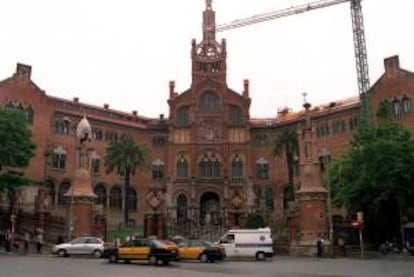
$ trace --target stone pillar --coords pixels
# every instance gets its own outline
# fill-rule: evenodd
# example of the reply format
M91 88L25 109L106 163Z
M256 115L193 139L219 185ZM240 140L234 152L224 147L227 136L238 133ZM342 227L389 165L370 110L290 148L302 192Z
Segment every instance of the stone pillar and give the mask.
M298 204L298 222L299 234L298 243L291 246L291 254L295 255L316 255L316 241L319 235L324 235L327 229L326 220L326 204L327 190L323 185L321 180L319 160L316 150L315 139L316 135L312 126L309 110L310 104L305 102L304 106L306 110L305 117L298 131L298 137L300 156L300 189L296 191L296 197Z
M79 123L76 130L76 145L78 145L79 161L76 167L76 170L74 175L71 189L65 194L68 204L68 236L71 237L88 234L92 234L94 229L94 201L96 197L93 191L91 178L89 168L90 161L89 154L92 149L90 147L90 143L92 136L91 127L85 116Z

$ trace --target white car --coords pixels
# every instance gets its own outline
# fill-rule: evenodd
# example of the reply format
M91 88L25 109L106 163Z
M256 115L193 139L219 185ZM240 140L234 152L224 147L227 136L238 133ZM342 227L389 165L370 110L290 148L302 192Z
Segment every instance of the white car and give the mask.
M52 250L53 254L55 254L61 257L66 257L70 255L92 255L97 258L101 257L104 251L105 244L103 240L97 237L89 236L85 236L83 237L79 237L72 240L66 243L58 244L53 246Z

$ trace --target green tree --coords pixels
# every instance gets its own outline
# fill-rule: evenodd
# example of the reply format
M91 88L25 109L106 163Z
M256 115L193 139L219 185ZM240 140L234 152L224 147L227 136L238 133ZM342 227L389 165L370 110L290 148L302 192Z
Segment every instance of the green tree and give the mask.
M30 127L22 112L16 109L8 107L1 107L0 112L0 191L6 192L11 201L10 210L13 210L14 201L13 203L14 197L17 187L27 184L27 180L21 172L21 168L27 167L31 159L35 153L35 145L33 141Z
M280 132L276 138L273 143L272 154L280 157L284 154L286 159L288 175L288 186L290 191L292 195L290 200L294 200L294 185L295 163L295 157L298 157L298 148L299 150L298 142L297 133L295 128L285 128Z
M332 162L329 172L332 190L333 200L336 204L343 205L351 212L363 210L369 215L370 219L384 226L399 225L401 231L404 216L414 196L414 141L409 130L391 119L387 110L388 108L385 103L380 105L377 115L377 121L369 126L365 126L356 132L347 150ZM390 211L394 211L394 215L386 216ZM393 218L397 218L398 222L393 222ZM404 239L403 233L400 233L401 239Z
M119 140L110 144L106 150L105 162L105 166L107 173L115 171L122 176L124 176L124 199L125 203L124 214L124 225L127 226L129 218L128 199L129 196L128 193L130 189L130 181L131 175L135 174L136 169L142 169L146 166L147 156L147 152L145 148L139 144L130 136L125 136Z

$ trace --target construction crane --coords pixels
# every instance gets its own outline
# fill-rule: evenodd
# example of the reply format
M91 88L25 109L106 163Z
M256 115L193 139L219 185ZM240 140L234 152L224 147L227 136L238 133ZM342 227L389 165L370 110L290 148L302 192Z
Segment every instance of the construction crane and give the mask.
M367 123L370 115L368 92L370 86L367 55L366 44L361 3L362 0L320 0L304 4L266 13L255 15L247 18L235 20L227 23L216 25L216 32L220 32L245 26L280 18L298 14L347 2L351 2L351 11L354 47L359 95L361 100L361 123Z

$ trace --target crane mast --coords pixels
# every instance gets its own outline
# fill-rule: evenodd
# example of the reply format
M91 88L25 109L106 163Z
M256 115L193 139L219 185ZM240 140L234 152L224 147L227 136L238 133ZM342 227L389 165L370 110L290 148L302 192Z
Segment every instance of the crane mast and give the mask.
M354 48L358 85L358 89L361 101L361 122L366 123L370 115L369 108L368 91L370 87L367 54L362 11L361 4L361 0L320 0L283 9L266 13L255 15L247 18L235 20L227 23L216 25L216 31L219 32L241 27L258 23L302 13L335 5L350 2L352 22Z

